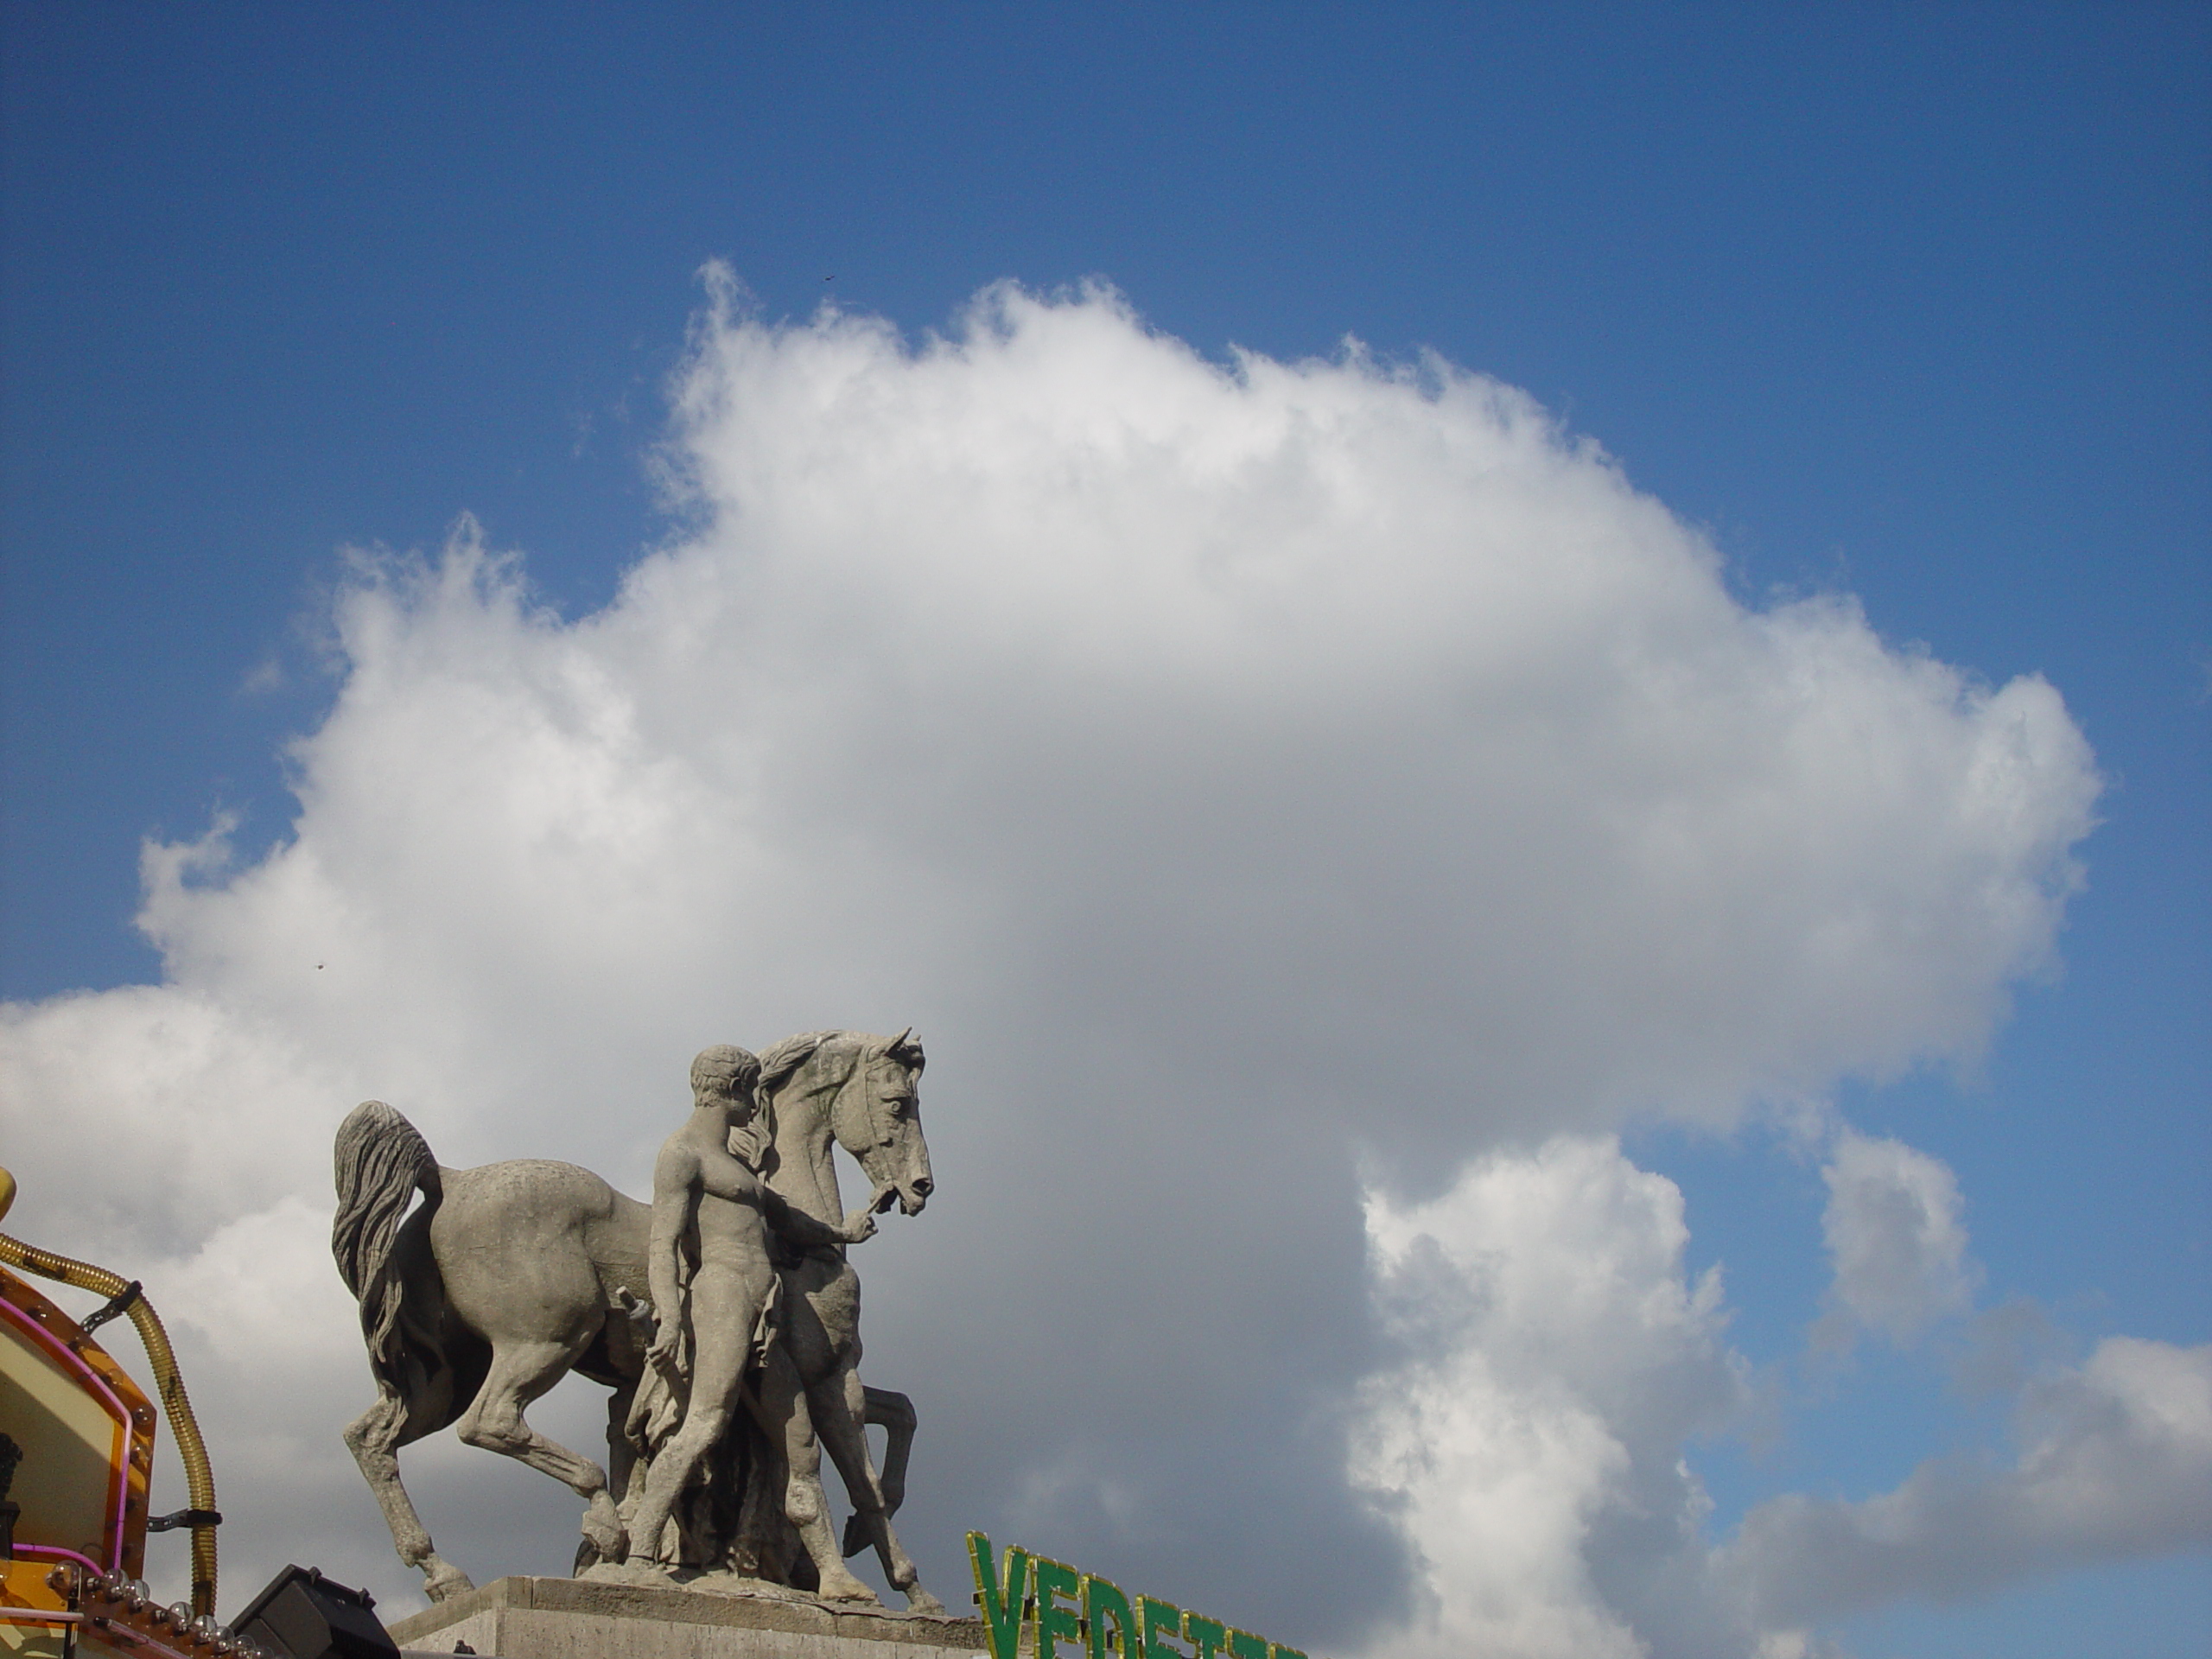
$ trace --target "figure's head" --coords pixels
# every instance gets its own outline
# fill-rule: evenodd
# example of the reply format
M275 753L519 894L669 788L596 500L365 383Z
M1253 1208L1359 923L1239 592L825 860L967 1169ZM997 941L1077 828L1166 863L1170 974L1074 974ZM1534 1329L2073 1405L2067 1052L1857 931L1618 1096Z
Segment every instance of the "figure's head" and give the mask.
M691 1064L690 1080L697 1107L717 1106L742 1120L752 1116L755 1104L755 1090L760 1070L759 1059L747 1050L731 1045L717 1045L701 1051Z

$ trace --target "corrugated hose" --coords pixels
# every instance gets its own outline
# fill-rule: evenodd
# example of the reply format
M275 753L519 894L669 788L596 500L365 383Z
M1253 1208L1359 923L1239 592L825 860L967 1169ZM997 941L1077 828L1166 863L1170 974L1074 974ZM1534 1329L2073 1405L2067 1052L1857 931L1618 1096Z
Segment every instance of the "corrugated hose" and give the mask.
M213 1517L217 1509L211 1465L162 1322L137 1285L105 1268L38 1249L0 1232L0 1262L110 1298L110 1313L125 1313L137 1329L146 1352L160 1399L185 1468L190 1510ZM192 1607L194 1616L214 1613L217 1577L217 1543L213 1520L191 1525ZM4 1217L15 1196L16 1180L0 1167L0 1217Z

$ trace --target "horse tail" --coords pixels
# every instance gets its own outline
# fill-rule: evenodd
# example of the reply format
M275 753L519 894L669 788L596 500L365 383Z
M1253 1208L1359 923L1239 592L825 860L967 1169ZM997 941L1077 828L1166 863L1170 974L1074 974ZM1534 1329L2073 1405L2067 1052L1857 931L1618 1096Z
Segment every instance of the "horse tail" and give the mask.
M423 1137L403 1115L380 1101L367 1101L354 1108L338 1128L334 1151L334 1169L338 1203L332 1236L333 1254L341 1277L359 1304L362 1330L374 1375L397 1389L403 1384L404 1338L401 1329L403 1281L391 1256L397 1229L416 1188L435 1205L442 1196L438 1166Z

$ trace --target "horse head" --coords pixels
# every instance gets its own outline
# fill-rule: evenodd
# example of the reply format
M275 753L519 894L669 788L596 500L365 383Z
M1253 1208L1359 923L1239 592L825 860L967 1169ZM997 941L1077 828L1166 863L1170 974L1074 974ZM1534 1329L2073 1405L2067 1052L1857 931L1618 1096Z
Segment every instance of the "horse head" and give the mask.
M831 1125L837 1141L860 1164L872 1183L883 1192L878 1207L887 1209L894 1196L903 1214L919 1214L934 1188L930 1160L919 1116L917 1083L925 1063L922 1046L910 1027L892 1039L864 1038L851 1077L836 1098Z

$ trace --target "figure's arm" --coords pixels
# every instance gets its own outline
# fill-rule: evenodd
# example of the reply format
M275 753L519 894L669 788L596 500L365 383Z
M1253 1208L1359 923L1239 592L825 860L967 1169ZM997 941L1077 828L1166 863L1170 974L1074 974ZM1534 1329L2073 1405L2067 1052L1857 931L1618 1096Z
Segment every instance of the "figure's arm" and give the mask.
M779 1233L803 1248L856 1243L874 1236L877 1226L872 1209L854 1211L841 1226L823 1222L791 1205L764 1181L759 1186L763 1213L769 1224Z
M683 1240L692 1224L699 1192L697 1159L678 1133L665 1141L656 1164L652 1227L648 1258L649 1285L659 1325L647 1357L649 1364L672 1360L683 1319L682 1255Z

